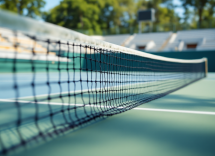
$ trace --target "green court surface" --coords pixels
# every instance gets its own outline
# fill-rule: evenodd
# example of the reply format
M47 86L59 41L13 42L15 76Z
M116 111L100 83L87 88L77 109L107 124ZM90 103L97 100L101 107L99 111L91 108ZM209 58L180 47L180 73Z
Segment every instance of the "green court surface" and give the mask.
M118 115L113 116L84 128L63 136L30 150L21 153L17 155L28 156L26 155L37 156L45 156L49 155L54 156L131 156L215 156L215 73L209 73L207 78L203 79L164 97L142 105L137 108Z

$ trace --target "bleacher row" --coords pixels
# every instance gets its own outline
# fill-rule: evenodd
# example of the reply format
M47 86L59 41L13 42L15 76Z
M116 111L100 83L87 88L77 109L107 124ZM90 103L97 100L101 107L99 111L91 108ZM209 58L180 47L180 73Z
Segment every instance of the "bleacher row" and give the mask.
M57 48L53 47L55 46L53 45L48 49L52 49L51 50L47 50L47 46L43 44L44 43L39 44L40 42L37 42L29 37L19 32L18 34L16 31L16 33L10 30L2 28L0 28L0 58L9 58L14 59L12 58L21 59L41 60L56 61L68 61L68 59L66 58L60 57L56 55L56 52L51 52L52 50L54 51L54 48L57 52Z
M203 50L215 50L215 29L201 29L197 30L189 30L179 31L176 33L171 32L167 32L147 33L141 34L127 35L129 34L121 35L97 36L93 36L94 38L106 41L115 44L119 45L138 50L153 52L166 51L172 52L177 51L187 51L194 50L198 51Z

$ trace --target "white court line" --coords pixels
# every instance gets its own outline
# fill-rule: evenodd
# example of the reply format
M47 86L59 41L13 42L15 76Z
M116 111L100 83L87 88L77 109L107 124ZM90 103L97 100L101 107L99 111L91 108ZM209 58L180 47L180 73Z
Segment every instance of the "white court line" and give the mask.
M132 108L135 110L151 111L166 112L182 113L195 114L214 115L215 115L215 112L211 112L199 111L193 111L179 110L165 109L161 109L145 108ZM123 107L119 107L103 106L94 105L84 104L77 104L61 103L45 102L40 102L24 101L17 101L23 103L39 104L43 104L48 105L46 104L55 105L60 105L73 106L71 105L78 106L91 107L108 108L125 108ZM15 100L0 99L0 101L5 102L15 102Z
M197 111L193 111L179 110L165 109L159 109L145 108L134 108L135 110L139 110L152 111L167 112L182 113L197 114L204 114L211 115L215 115L215 112L211 112Z

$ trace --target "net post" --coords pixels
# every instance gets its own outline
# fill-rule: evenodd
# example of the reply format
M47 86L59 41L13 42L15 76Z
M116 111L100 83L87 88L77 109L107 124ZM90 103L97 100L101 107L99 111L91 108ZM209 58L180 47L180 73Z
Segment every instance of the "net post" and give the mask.
M205 77L207 77L208 71L208 59L207 58L203 58L205 59Z

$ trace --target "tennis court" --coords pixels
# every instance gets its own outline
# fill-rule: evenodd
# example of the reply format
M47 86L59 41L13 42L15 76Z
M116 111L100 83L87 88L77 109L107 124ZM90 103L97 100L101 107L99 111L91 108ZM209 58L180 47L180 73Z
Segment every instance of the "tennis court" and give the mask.
M19 133L17 131L17 117L23 122L19 128L19 131L25 140L30 140L42 132L47 134L49 133L68 126L80 126L78 125L84 121L79 120L88 120L92 114L99 115L105 118L105 114L112 113L104 111L111 109L116 109L118 111L124 111L133 107L127 107L128 102L140 104L136 99L129 97L120 100L110 100L110 97L123 97L127 95L132 95L137 94L137 89L135 93L131 92L130 89L139 87L144 93L141 97L142 103L153 100L158 94L158 92L154 92L154 86L172 82L177 83L177 81L185 80L182 73L155 73L156 77L156 81L154 75L145 71L143 76L141 72L131 73L134 75L142 75L142 82L133 81L130 83L129 79L136 80L136 76L130 76L130 72L124 72L125 76L120 82L124 85L114 83L111 85L104 83L103 76L97 73L87 72L75 72L67 73L61 72L60 74L55 72L47 74L39 72L37 73L17 73L15 77L18 90L14 90L14 73L9 73L1 74L1 85L0 106L2 111L1 114L1 138L5 148L12 147L20 143ZM105 96L96 92L101 92L103 87L109 92ZM70 84L62 82L67 82L69 76L73 80ZM115 92L119 89L124 89L124 92ZM16 94L19 94L19 98L15 100ZM33 88L32 85L32 80L36 80L33 82L35 86ZM50 85L46 85L47 79ZM35 115L39 120L40 121L35 120ZM61 84L57 83L60 79Z
M212 72L208 74L207 58L202 58L190 60L176 59L158 56L102 41L97 40L90 37L71 30L43 22L39 23L34 20L0 11L0 17L2 21L0 31L0 37L2 44L0 55L0 107L0 154L43 155L110 155L131 155L143 155L176 155L176 151L180 151L178 155L191 155L213 154L214 126L212 122L214 118L214 86L215 76Z
M92 155L96 156L105 155L103 156L110 155L119 156L123 155L127 156L132 155L146 155L150 156L159 155L169 156L173 155L196 156L200 156L204 155L211 156L215 155L215 126L214 122L215 118L215 73L209 73L207 78L203 79L164 97L142 105L129 111L106 119L52 141L44 145L38 147L25 153L21 153L20 155L57 155Z

